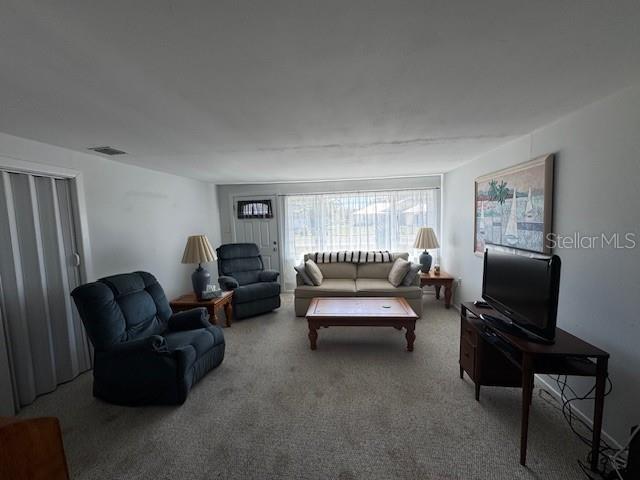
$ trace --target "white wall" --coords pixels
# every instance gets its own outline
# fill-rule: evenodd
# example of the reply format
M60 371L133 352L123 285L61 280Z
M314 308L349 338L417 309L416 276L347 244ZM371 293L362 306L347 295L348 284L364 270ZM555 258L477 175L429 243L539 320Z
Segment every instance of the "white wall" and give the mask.
M85 154L0 133L0 166L10 163L12 159L57 166L80 171L83 177L94 277L145 269L158 277L169 298L191 290L190 275L195 266L180 263L187 236L193 234L206 233L214 246L218 245L220 240L219 217L215 187L207 183L124 164L95 155ZM217 276L216 264L208 264L213 277Z
M283 195L340 192L413 189L420 188L439 188L441 184L441 175L419 176L403 178L374 179L370 180L354 180L311 182L274 183L270 184L242 184L218 185L218 199L220 210L222 237L223 243L233 242L232 225L233 220L232 209L232 197L237 196L264 195Z
M559 326L608 351L611 355L609 372L615 388L605 403L605 430L619 441L626 438L631 426L640 423L640 347L640 326L635 301L640 298L640 162L640 85L595 103L517 140L503 146L445 175L443 189L444 216L443 267L463 280L455 295L455 303L479 299L481 293L482 259L473 254L473 223L474 179L481 175L549 153L556 153L554 221L554 232L562 234L577 232L587 235L597 235L603 232L635 233L638 245L634 250L596 249L555 249L563 261L558 318ZM591 417L592 405L583 401L579 408ZM582 391L587 383L581 382Z

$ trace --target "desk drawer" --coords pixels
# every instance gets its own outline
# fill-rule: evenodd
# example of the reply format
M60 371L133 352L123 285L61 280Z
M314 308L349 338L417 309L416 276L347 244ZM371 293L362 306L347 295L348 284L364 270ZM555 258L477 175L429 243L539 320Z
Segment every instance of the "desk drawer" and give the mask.
M477 346L477 341L478 335L477 331L466 319L462 319L461 324L461 342L467 340L473 347Z
M476 350L474 346L469 342L463 338L460 343L460 365L467 373L472 379L475 379L475 354Z

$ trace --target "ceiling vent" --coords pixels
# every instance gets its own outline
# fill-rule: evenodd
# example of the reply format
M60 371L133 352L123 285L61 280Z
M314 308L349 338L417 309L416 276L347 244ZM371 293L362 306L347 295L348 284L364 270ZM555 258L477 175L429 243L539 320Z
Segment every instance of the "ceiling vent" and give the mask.
M125 152L109 146L101 146L97 147L91 147L87 149L102 154L112 156L119 155L123 155L127 153Z

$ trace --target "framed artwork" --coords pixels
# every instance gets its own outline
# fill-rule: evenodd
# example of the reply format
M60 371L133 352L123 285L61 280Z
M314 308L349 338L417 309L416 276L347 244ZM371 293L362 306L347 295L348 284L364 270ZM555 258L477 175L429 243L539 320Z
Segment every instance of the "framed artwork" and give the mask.
M475 182L475 202L474 253L482 255L486 247L495 247L500 249L517 250L541 254L550 254L547 239L552 227L554 154L549 154L527 162L477 178Z

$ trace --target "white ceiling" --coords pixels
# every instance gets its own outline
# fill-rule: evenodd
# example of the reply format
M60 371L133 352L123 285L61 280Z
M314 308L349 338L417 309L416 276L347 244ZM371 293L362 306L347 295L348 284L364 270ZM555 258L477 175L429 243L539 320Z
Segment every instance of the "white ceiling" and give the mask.
M219 183L377 177L440 173L590 102L640 80L640 1L514 1L335 0L311 1L66 0L62 1L3 0L0 13L0 131L82 151L94 145L111 145L129 152L121 161Z

